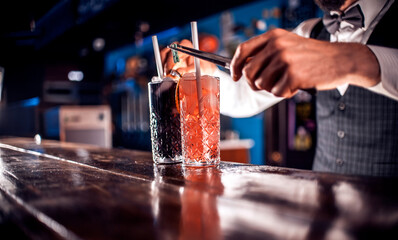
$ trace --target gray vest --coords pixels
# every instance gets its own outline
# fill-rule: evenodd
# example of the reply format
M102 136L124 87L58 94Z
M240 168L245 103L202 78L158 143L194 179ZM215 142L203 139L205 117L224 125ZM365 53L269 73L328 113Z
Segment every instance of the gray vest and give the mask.
M313 166L313 170L349 174L379 176L398 176L398 102L382 95L374 93L363 88L350 85L342 97L337 90L318 91L316 96L317 126L317 147ZM377 25L366 44L398 48L398 39L393 30L397 21L398 11L396 1ZM320 21L313 29L310 37L322 40L329 40L330 36Z

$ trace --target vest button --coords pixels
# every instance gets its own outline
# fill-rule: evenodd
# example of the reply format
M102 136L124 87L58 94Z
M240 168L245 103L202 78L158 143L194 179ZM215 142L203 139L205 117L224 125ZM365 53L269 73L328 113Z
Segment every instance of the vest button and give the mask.
M341 130L340 129L337 133L337 135L340 139L344 138L345 134L345 132Z
M336 163L338 166L342 166L344 163L344 161L342 159L338 158L337 160L336 158Z
M339 110L343 111L344 109L345 111L346 106L344 102L340 102L338 105Z

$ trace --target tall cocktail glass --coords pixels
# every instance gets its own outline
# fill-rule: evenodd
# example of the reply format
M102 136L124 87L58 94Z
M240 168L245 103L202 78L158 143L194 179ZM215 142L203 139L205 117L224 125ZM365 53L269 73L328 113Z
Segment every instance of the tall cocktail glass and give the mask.
M198 103L196 83L196 78L194 73L188 73L183 76L179 83L179 96L181 120L181 127L183 164L186 166L201 166L218 165L220 161L220 150L219 146L220 138L220 88L219 79L211 76L201 76L201 98ZM199 102L203 111L199 112Z
M176 91L177 83L169 77L162 80L155 78L148 85L150 112L150 119L151 137L153 160L156 164L169 163L178 163L182 161L181 142L180 115L177 109L176 102Z

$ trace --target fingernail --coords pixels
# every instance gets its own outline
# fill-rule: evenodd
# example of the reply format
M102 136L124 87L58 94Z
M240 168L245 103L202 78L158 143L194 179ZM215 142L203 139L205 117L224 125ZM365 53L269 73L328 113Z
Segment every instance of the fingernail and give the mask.
M239 79L239 78L238 74L236 74L232 72L232 77L234 81L238 81Z
M275 95L276 95L278 91L276 87L275 87L271 89L271 93Z

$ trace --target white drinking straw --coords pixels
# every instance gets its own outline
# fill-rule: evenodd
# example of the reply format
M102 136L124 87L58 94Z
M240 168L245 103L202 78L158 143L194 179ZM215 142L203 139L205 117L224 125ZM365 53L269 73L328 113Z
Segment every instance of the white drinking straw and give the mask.
M163 80L163 71L162 64L161 60L159 47L157 37L155 34L154 36L152 36L153 47L154 51L155 58L157 69L158 76L160 80Z
M201 116L203 108L201 100L202 99L201 80L200 82L201 77L200 64L200 59L195 57L194 60L194 64L196 72L197 95L198 97L199 115ZM197 26L197 22L196 21L192 21L194 22L191 22L191 26L192 40L194 49L200 50L199 49L199 43Z

